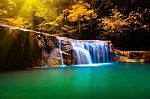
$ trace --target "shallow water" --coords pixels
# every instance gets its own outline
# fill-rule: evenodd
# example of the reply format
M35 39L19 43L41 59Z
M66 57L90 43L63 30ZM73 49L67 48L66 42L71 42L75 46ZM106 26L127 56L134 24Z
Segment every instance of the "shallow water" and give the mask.
M43 69L29 70L16 71L6 72L0 73L0 99L150 99L150 64L127 64L111 63L113 64L102 65L95 67L79 67L73 66L75 67L55 67Z

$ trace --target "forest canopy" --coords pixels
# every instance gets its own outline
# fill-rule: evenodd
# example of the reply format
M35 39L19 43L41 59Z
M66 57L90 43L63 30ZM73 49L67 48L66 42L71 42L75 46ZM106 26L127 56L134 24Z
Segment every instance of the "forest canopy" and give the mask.
M150 35L149 31L150 27L150 1L148 0L93 0L0 0L0 24L4 24L21 28L25 28L57 35L64 36L77 39L101 39L110 40L115 43L116 46L122 45L126 47L131 47L126 41L132 42L130 44L139 47L139 44L145 44L144 47L148 44ZM139 41L138 44L136 44L136 41Z

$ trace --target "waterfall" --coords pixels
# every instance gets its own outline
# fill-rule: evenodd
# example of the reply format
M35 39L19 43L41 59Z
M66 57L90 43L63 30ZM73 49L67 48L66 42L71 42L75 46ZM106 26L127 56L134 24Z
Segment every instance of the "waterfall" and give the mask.
M50 52L48 56L47 53L45 53L46 48L44 47L43 49L44 63L46 63L45 61L48 57L47 64L47 65L54 66L64 66L70 64L68 65L75 64L79 64L77 65L83 64L81 65L88 64L93 65L101 63L106 63L115 61L114 60L114 53L113 49L112 44L110 41L106 41L92 40L79 40L69 39L65 37L61 37L55 36L57 37L51 38L53 40L52 44L54 44L53 48ZM51 44L50 42L49 45Z
M62 56L61 44L61 40L57 37L56 45L59 49L58 48L60 55L61 65L63 66L64 65L63 54Z
M112 59L113 56L112 51L112 47L111 43L110 43L107 41L91 40L72 40L71 43L73 48L74 54L75 59L77 60L77 64L92 64L103 63L112 62L113 60L112 61L113 57Z
M92 64L92 63L89 51L83 48L79 47L74 47L74 49L77 59L78 64Z

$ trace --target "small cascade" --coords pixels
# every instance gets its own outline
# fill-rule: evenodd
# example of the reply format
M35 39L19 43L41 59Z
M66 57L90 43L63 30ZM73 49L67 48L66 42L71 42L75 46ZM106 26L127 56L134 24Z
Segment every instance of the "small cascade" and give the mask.
M112 62L113 60L112 56L113 57L112 51L113 52L111 43L107 41L91 40L72 40L71 42L74 52L74 56L77 61L77 64L94 64L103 63Z
M49 55L49 59L47 61L47 65L52 66L66 66L64 64L63 53L61 49L62 49L61 43L62 45L61 39L60 39L56 37L54 41L55 45L53 49L53 50L50 51Z
M61 65L64 65L63 54L62 56L61 46L62 48L61 44L61 40L57 38L56 45L58 48L60 55Z
M92 63L89 51L83 48L79 47L74 47L74 49L77 59L77 63L80 64L92 64Z

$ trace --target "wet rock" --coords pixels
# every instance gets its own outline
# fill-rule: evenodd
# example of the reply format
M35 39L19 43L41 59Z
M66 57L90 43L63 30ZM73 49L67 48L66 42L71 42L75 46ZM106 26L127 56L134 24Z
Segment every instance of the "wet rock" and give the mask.
M150 51L127 51L115 50L116 54L116 60L117 62L132 63L149 63L150 61Z
M60 53L60 49L56 48L52 51L51 50L49 57L47 61L47 65L50 66L58 66L62 65L62 62Z

